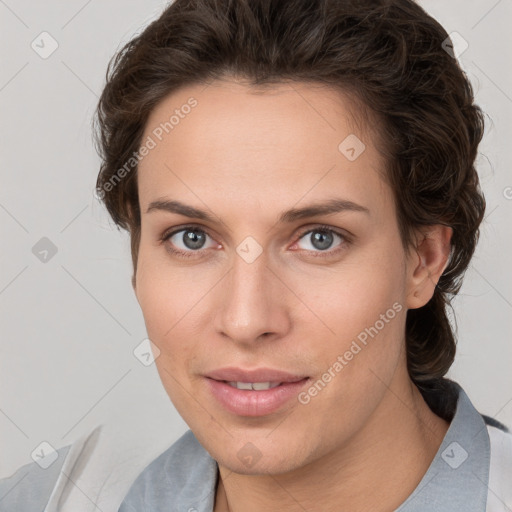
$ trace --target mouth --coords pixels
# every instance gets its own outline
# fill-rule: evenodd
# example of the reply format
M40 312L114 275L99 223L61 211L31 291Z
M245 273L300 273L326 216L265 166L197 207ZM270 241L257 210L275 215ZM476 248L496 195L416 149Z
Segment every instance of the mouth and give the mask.
M205 376L208 391L215 399L216 403L222 406L227 411L240 416L263 416L276 412L298 395L311 379L307 376L298 375L278 370L267 369L245 370L234 368L226 368L211 372Z
M225 367L209 372L204 376L219 381L241 383L267 383L276 384L297 382L307 377L305 374L298 374L282 370L269 368L245 369L234 367Z
M260 391L274 388L281 385L283 383L279 382L241 382L231 381L226 383L230 385L230 386L242 390L251 390ZM221 382L226 382L225 380Z

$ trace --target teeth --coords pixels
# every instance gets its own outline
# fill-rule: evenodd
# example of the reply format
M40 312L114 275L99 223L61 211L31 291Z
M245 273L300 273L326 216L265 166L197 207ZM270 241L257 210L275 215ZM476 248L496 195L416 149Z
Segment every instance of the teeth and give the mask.
M227 384L238 389L243 390L265 390L274 388L282 384L278 382L253 382L255 383L237 382L232 381Z
M234 387L237 387L238 389L245 390L252 390L252 384L250 383L239 382L235 382L230 385L233 385L234 383Z
M263 390L270 389L276 387L280 385L280 383L264 382L260 382L262 383L252 383L252 389L257 390Z

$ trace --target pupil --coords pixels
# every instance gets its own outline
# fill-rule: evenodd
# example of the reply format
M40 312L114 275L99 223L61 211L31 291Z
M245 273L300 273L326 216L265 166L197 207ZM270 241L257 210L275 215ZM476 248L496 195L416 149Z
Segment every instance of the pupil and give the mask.
M204 243L204 234L199 233L195 231L189 230L183 234L183 240L186 246L191 249L197 249L201 248Z
M312 234L312 243L315 248L322 250L327 249L331 245L333 236L329 232L323 231L318 231Z

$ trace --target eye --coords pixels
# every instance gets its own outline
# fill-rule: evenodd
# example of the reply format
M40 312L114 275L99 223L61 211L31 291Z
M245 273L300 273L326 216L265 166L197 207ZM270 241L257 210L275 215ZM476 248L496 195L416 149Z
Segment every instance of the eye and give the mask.
M186 227L164 234L161 239L162 242L169 242L168 249L171 252L185 257L189 257L196 253L208 248L208 246L204 247L208 238L212 238L203 230L194 226L186 226ZM219 244L214 243L209 247L215 247Z
M343 249L349 242L347 236L327 226L319 226L304 232L300 236L299 241L294 244L294 246L298 244L303 238L306 242L302 248L313 253L327 253L331 255ZM339 239L339 244L334 245L334 250L332 250L333 244ZM324 254L318 254L318 256L322 256Z
M196 226L186 226L181 228L166 232L161 236L160 241L166 244L166 249L170 252L180 257L200 257L201 253L209 248L217 248L222 247L212 239L205 230ZM328 226L318 226L303 232L300 236L299 240L292 245L292 251L296 246L311 253L316 257L328 257L336 254L350 244L350 240L348 236ZM300 247L300 242L303 238L306 242L303 247ZM332 249L333 243L337 241L339 242ZM211 239L210 245L206 244L208 239Z

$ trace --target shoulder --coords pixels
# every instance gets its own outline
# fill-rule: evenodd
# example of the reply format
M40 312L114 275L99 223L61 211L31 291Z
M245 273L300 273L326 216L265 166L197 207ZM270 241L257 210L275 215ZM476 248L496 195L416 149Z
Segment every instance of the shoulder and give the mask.
M53 454L53 458L57 455L56 460L46 469L34 461L24 465L19 468L9 477L0 479L0 512L31 512L42 511L45 507L55 486L57 480L59 476L62 466L71 446L67 445L56 450Z
M486 420L490 443L489 492L488 490L487 512L504 512L512 509L512 434L499 426L495 426Z
M192 508L210 510L213 505L213 497L212 492L216 486L217 464L197 440L189 429L185 434L149 464L144 469L132 484L121 505L118 512L149 511L156 512L162 510L168 511Z
M74 485L74 469L80 471L86 464L96 445L102 429L102 424L70 444L55 450L50 445L46 448L41 448L40 453L36 453L34 461L18 468L10 477L0 480L0 512L40 512L44 510L60 510L60 504L63 497L68 495L70 490Z

